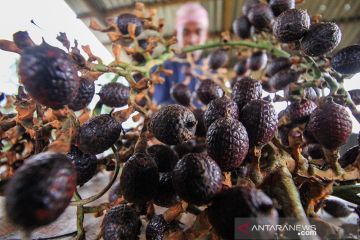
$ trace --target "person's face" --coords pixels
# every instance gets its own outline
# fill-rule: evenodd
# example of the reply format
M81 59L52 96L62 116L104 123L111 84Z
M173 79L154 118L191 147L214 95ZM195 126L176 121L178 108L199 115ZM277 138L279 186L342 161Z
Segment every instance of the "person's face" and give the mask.
M208 33L206 28L200 26L198 23L194 22L189 22L185 24L184 28L180 30L177 34L178 43L180 47L184 47L193 45L197 45L205 43L206 42Z

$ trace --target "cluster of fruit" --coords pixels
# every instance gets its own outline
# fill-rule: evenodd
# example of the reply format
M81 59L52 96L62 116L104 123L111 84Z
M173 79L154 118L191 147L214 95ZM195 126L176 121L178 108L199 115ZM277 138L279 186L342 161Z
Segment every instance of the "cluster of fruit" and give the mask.
M13 42L2 40L1 48L20 54L19 71L20 82L24 87L14 99L17 112L13 114L0 113L1 149L8 142L8 154L1 154L7 168L5 198L6 214L12 223L27 232L55 221L70 203L78 207L78 238L84 238L82 224L85 205L100 196L81 200L76 190L90 180L104 164L108 170L114 170L112 163L116 162L114 178L102 193L106 192L116 179L120 164L122 168L120 179L110 191L109 203L96 208L100 215L105 213L101 231L103 239L138 239L142 226L141 215L147 220L146 239L184 239L204 237L213 234L226 239L234 239L234 218L239 217L257 218L263 222L278 225L278 216L293 217L303 223L316 216L316 210L323 205L335 182L339 184L359 181L359 146L352 148L339 160L339 147L347 141L352 129L352 123L347 106L359 121L360 115L356 108L360 101L360 90L345 91L341 84L348 75L360 72L360 48L357 44L340 50L331 59L326 55L336 48L341 38L341 31L335 23L321 22L312 23L306 10L295 9L295 0L270 0L268 4L258 0L247 0L242 8L245 15L234 20L233 31L240 38L249 38L260 33L290 48L293 56L277 48L284 55L276 56L273 45L237 41L238 46L252 46L257 49L246 59L240 59L234 68L235 75L230 88L226 88L225 79L201 79L195 96L203 105L202 109L192 106L192 95L185 84L174 85L170 94L177 103L158 107L151 100L153 84L162 84L160 73L169 74L160 64L179 53L172 49L173 39L166 41L161 37L162 21L154 26L154 10L145 17L143 6L138 4L134 14L122 14L105 30L92 22L91 28L108 32L114 45L115 61L106 66L87 46L82 46L88 56L87 60L81 55L76 43L72 49L64 33L57 36L68 52L46 44L36 45L26 32L15 32ZM127 109L101 114L94 110L91 118L86 109L95 94L94 82L104 71L117 74L115 81L103 85L98 93L100 100L96 108L103 104L115 109L128 105ZM212 73L225 66L229 59L228 49L220 48L210 53L208 65ZM178 218L185 211L198 215L199 222L184 232ZM140 133L137 127L124 131L122 124L135 110L139 112L133 119L143 127ZM286 109L277 114L272 103L277 97L289 103ZM119 60L119 51L123 47L133 58L130 64ZM152 204L169 209L164 214L156 215ZM284 96L263 98L263 91L270 93L284 92ZM131 87L116 82L118 76L124 76ZM154 56L155 48L164 46L159 56ZM114 154L104 157L104 151L113 148ZM324 88L330 88L330 96L324 96ZM228 41L223 39L218 45L224 48ZM147 31L157 34L144 38ZM25 143L32 147L25 152ZM254 77L254 72L261 73L259 77ZM78 200L71 203L73 195ZM203 211L195 206L205 206ZM269 238L258 233L260 238Z

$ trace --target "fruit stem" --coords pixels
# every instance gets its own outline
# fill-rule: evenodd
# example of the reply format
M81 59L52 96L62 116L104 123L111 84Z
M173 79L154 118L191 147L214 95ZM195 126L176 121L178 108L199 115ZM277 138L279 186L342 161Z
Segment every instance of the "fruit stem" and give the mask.
M323 149L324 153L326 161L326 162L330 164L336 175L337 176L343 175L344 171L340 165L338 161L340 155L339 153L339 149L331 150L324 148Z
M75 239L80 240L85 239L85 231L83 226L84 218L84 211L83 206L79 205L81 206L77 206L77 234L75 238ZM81 199L81 197L77 190L75 190L74 195L75 200L80 201Z
M250 178L255 184L256 185L260 185L263 180L263 176L260 167L260 160L261 156L262 146L255 146L250 150L252 161L250 172Z

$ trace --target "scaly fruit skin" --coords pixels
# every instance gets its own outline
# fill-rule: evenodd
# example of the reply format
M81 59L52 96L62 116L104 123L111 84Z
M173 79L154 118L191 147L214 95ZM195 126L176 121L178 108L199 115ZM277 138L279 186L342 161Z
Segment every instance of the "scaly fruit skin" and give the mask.
M237 76L241 76L245 74L247 72L248 68L246 63L247 61L247 59L241 59L241 60L237 62L234 66L234 70L237 75Z
M128 29L128 25L131 23L136 25L135 32L135 36L138 36L143 30L143 24L141 20L139 18L132 14L128 13L124 13L124 14L119 15L117 19L117 25L119 29L120 32L125 35L128 34L129 34Z
M150 155L143 153L137 153L132 156L129 159L125 164L122 173L120 177L120 181L121 191L127 201L140 204L143 204L152 199L155 195L158 187L159 181L159 175L157 166L155 162Z
M250 37L251 35L251 24L247 18L246 16L243 16L239 17L234 20L232 25L233 31L238 37L245 39Z
M211 124L207 132L206 141L206 145L209 156L213 158L217 163L220 167L222 171L231 171L240 166L244 160L248 152L249 146L249 140L247 132L243 124L236 119L228 118L220 118Z
M96 174L97 168L97 159L95 155L87 154L82 153L76 146L71 146L71 150L67 155L67 157L71 160L75 167L77 174L77 185L81 186L87 182Z
M218 68L222 67L229 61L229 57L227 51L223 49L217 49L211 53L209 57L209 67L214 70L218 69Z
M287 70L282 70L278 72L269 79L268 82L269 86L276 91L282 90L289 84L295 82L299 79L299 73L292 69L285 69Z
M270 0L269 4L275 16L278 16L283 12L289 9L294 9L295 7L295 0Z
M177 103L187 107L190 106L192 96L191 92L188 87L185 84L179 83L177 84L175 84L172 88L171 86L170 93L171 96L176 102Z
M139 217L134 209L124 204L123 204L112 207L107 213L104 218L104 222L103 235L104 240L121 240L125 239L130 240L137 240L140 233L140 229L142 224Z
M222 98L214 99L216 100L211 101L207 109L204 114L204 120L206 128L207 128L216 120L220 118L225 117L227 113L229 115L227 116L235 119L239 119L239 111L236 103L224 95Z
M264 100L260 99L258 100L254 100L250 102L242 108L240 116L240 121L245 127L248 134L250 147L257 146L262 146L268 143L274 136L277 126L278 121L276 112L272 104Z
M159 172L171 172L175 166L179 159L177 153L168 146L158 144L160 145L153 145L148 148L147 148L146 152L155 160Z
M169 223L166 222L163 216L164 215L155 215L149 222L146 229L146 240L161 240L165 239L165 234L170 230Z
M317 106L313 101L305 99L301 99L300 101L295 101L290 104L286 109L288 115L293 123L307 122L308 121L311 114L316 108Z
M284 89L284 97L290 101L293 95L301 96L301 93L299 89L298 90L298 85L295 83L289 83ZM310 100L314 102L317 102L318 98L318 93L319 89L314 89L313 87L303 88L303 97Z
M224 91L223 90L220 86L210 79L202 80L199 86L196 91L197 96L202 103L206 105L210 103L210 101L214 100L214 99L222 97L224 95Z
M340 43L342 34L340 29L337 24L330 22L322 22L311 25L308 32L304 36L301 41L301 50L307 55L315 57L316 56L320 56L329 53L336 48L336 46Z
M48 224L56 220L63 212L69 204L76 187L76 171L70 160L63 154L48 152L44 152L33 156L25 161L23 165L18 169L7 185L5 193L5 209L8 219L15 225L26 230L31 230Z
M273 12L272 11L268 4L262 3L260 3L256 5L249 10L247 16L250 22L255 28L259 29L263 29L269 27L271 22L274 18Z
M352 122L349 114L346 110L346 108L340 105L333 102L332 99L327 99L325 103L322 104L315 109L311 115L309 120L308 127L311 132L314 136L317 141L327 149L336 149L345 143L351 133L352 129Z
M252 70L255 71L257 71L263 69L266 65L268 58L266 53L262 51L256 51L258 52L254 52L247 60L247 67Z
M24 85L25 89L34 100L43 105L54 109L58 109L72 102L78 90L80 82L74 63L66 52L58 48L51 46L44 42L39 46L29 47L24 49L21 55L19 66L20 81Z
M191 139L194 135L197 123L194 114L187 108L183 106L174 104L164 106L157 112L153 116L149 124L149 129L154 135L157 139L166 144L170 145L174 145L182 143L187 141Z
M179 157L180 160L184 155L185 155L189 153L200 153L206 151L206 149L205 144L196 142L197 141L191 140L193 141L184 142L186 143L176 145L173 149L175 150Z
M245 187L235 187L224 190L214 198L211 206L207 210L210 223L218 234L225 239L234 239L234 218L257 218L257 223L266 223L276 225L278 221L278 216L276 211L270 198L264 193L262 191L255 188ZM272 239L266 231L267 237L260 234L257 239Z
M104 114L92 118L81 126L79 130L78 139L79 149L85 153L98 154L103 152L111 147L116 141L119 137L122 129L121 124L119 123L113 118L110 115Z
M179 197L177 195L173 185L172 174L172 172L168 172L166 173L160 173L160 177L159 184L156 195L155 195L154 199L154 203L159 206L164 207L170 207L180 201Z
M126 105L128 101L128 99L130 95L130 88L120 83L114 82L110 82L112 83L105 84L101 89L99 93L100 99L102 103L110 107L121 107Z
M331 62L331 67L337 71L338 72L344 74L354 74L360 72L360 45L353 45L344 48L339 51L332 57Z
M92 100L95 93L95 86L94 82L92 82L84 78L80 78L80 86L76 95L73 101L68 105L70 109L74 110L72 111L77 111L82 109L88 106L88 105L91 101Z
M245 77L236 81L232 90L232 99L237 105L239 110L241 110L246 104L252 100L256 99L260 99L262 94L262 87L260 81L255 80L250 77Z
M204 119L204 111L201 109L195 109L193 112L194 115L197 121L198 122L196 127L195 136L200 137L205 137L206 135L206 129Z
M287 43L293 42L301 39L306 33L309 29L310 25L310 17L306 10L296 9L289 9L278 16L275 21L273 27L273 34L280 42Z
M288 69L291 67L292 63L290 59L286 57L277 57L279 58L275 58L267 64L266 69L266 75L271 77L271 76L275 75L279 71Z
M186 155L178 162L173 171L173 184L176 192L180 197L182 199L192 204L201 205L209 203L214 196L221 191L222 187L222 175L221 170L214 160L209 157L206 153L191 153Z

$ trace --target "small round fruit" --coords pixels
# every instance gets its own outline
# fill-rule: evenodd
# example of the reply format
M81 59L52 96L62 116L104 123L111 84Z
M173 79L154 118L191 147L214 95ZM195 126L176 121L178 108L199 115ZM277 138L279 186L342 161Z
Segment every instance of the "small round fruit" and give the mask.
M247 16L250 9L260 3L260 0L246 0L243 5L242 7L242 11L245 16Z
M163 207L167 207L167 208L172 206L180 201L180 199L177 195L173 185L172 175L172 171L167 173L160 173L160 178L158 187L157 192L154 198L154 203L159 206Z
M248 68L254 71L257 71L263 69L266 65L268 58L266 53L262 51L256 51L258 52L254 52L247 60L247 64Z
M223 97L214 100L210 102L210 103L204 114L204 122L207 129L214 121L227 115L232 118L237 119L239 118L239 111L236 103L224 95Z
M308 127L311 132L314 136L317 141L327 149L336 149L345 143L351 133L352 129L352 122L350 116L345 107L342 106L333 102L330 97L326 102L317 107L312 113L309 120Z
M71 146L71 150L67 155L67 157L71 160L75 167L77 174L77 185L81 186L87 182L96 174L97 170L97 159L95 155L87 154L82 153L76 146Z
M85 123L80 127L78 135L78 139L79 149L85 153L98 154L103 152L111 147L116 141L119 137L122 130L122 125L109 115L107 114L103 114L90 119L90 120Z
M301 50L307 55L315 57L317 56L321 56L325 54L329 53L336 48L339 43L340 43L342 34L340 29L337 24L330 22L322 22L311 25L309 30L304 36L301 41Z
M120 32L125 35L128 34L129 34L128 29L128 27L130 23L135 24L136 28L135 29L135 36L138 36L143 30L143 24L141 20L136 16L132 14L128 13L126 13L119 15L117 18L117 25L119 29Z
M146 152L155 160L159 172L171 172L175 166L179 159L177 153L168 146L159 144L157 145L153 145L147 148Z
M300 75L298 72L292 69L286 69L278 72L274 75L268 80L268 85L273 89L276 91L283 90L288 84L296 82L299 79Z
M247 16L250 22L255 28L259 29L263 29L269 27L271 22L274 18L273 12L272 11L268 4L262 3L258 3L258 4L252 7L248 12Z
M354 45L343 48L339 51L332 57L331 62L331 67L337 71L338 72L344 74L355 74L359 72L360 72L360 45Z
M223 49L217 49L211 53L209 57L209 67L214 70L218 69L218 68L222 67L229 61L229 57L227 51Z
M19 168L6 186L5 195L5 211L9 220L15 225L22 229L29 231L48 224L56 220L64 211L69 204L74 192L76 188L76 171L70 160L65 155L58 153L44 152L33 156L26 160L23 165Z
M222 171L231 171L237 168L241 165L245 158L248 152L249 146L249 140L247 132L243 124L236 119L225 117L226 118L221 118L213 122L210 126L207 132L206 139L206 143L207 151L210 157L214 159L220 167Z
M239 110L241 110L246 104L252 100L256 99L260 99L262 94L262 87L260 81L255 80L250 77L246 77L239 79L234 85L232 91L232 96L231 94L232 99L237 105Z
M210 103L210 101L214 100L214 99L222 97L224 94L224 92L222 88L212 80L211 79L207 79L202 81L201 81L199 86L196 91L197 96L202 103L206 105Z
M295 0L270 0L269 4L275 16L278 16L283 12L289 9L294 9L295 7Z
M272 104L262 99L253 100L243 107L240 114L240 121L245 127L248 134L250 147L257 146L262 146L268 143L274 136L277 129L277 125L278 121L276 112Z
M221 170L214 160L213 160L205 153L191 153L186 155L178 162L173 171L173 184L176 192L180 197L182 199L192 204L201 205L209 203L214 196L221 191L222 187L222 175Z
M175 100L175 102L182 105L187 107L190 106L191 100L191 96L192 98L191 92L186 84L178 83L171 87L170 92L171 97Z
M77 111L82 109L88 106L88 105L92 100L95 93L95 86L94 82L92 82L84 78L80 78L80 86L78 90L77 94L72 102L68 105L71 110Z
M33 47L35 45L31 38L30 37L27 31L19 31L13 34L13 38L14 42L19 49L24 49L28 47Z
M114 82L110 82L112 83L105 84L101 89L99 93L100 99L102 103L110 107L121 107L125 106L128 102L128 99L130 95L130 88L120 83Z
M251 24L247 18L246 16L243 16L239 17L234 20L232 25L233 31L236 35L243 39L248 38L251 36Z
M128 159L124 166L122 173L120 177L120 187L125 199L129 202L143 204L152 199L153 199L157 191L158 186L159 182L159 175L157 166L155 162L151 156L147 154L141 153L136 153Z
M193 138L196 128L197 122L193 113L187 108L183 106L174 104L164 106L157 112L153 116L150 121L149 129L154 135L157 139L166 144L170 145L174 145L182 143L187 141Z
M133 240L138 239L138 235L140 234L141 222L139 217L134 209L124 204L123 204L112 207L107 213L104 218L103 226L103 236L104 240L118 240L129 239Z
M248 69L247 64L247 59L241 59L241 60L237 62L234 66L234 68L233 68L237 76L241 76L245 74L246 73Z
M39 46L29 47L24 49L21 54L19 65L19 74L21 83L24 85L25 89L33 99L42 105L56 109L59 109L73 101L79 88L80 83L76 68L74 63L66 52L58 48L51 46L44 42Z
M307 122L312 112L316 109L317 105L312 101L307 99L302 99L299 101L295 101L290 104L286 109L288 115L293 123Z
M163 216L164 215L156 215L152 217L152 218L149 222L146 228L146 240L161 240L166 239L165 236L166 234L170 229L169 223L166 222Z
M196 127L195 136L200 137L205 137L206 135L206 129L204 119L204 111L201 109L197 109L193 110L194 115L197 121L198 122Z
M282 70L286 70L290 68L292 64L291 60L289 58L285 57L277 57L279 58L275 58L267 64L266 69L266 75L271 77L272 76L276 74L278 72Z

